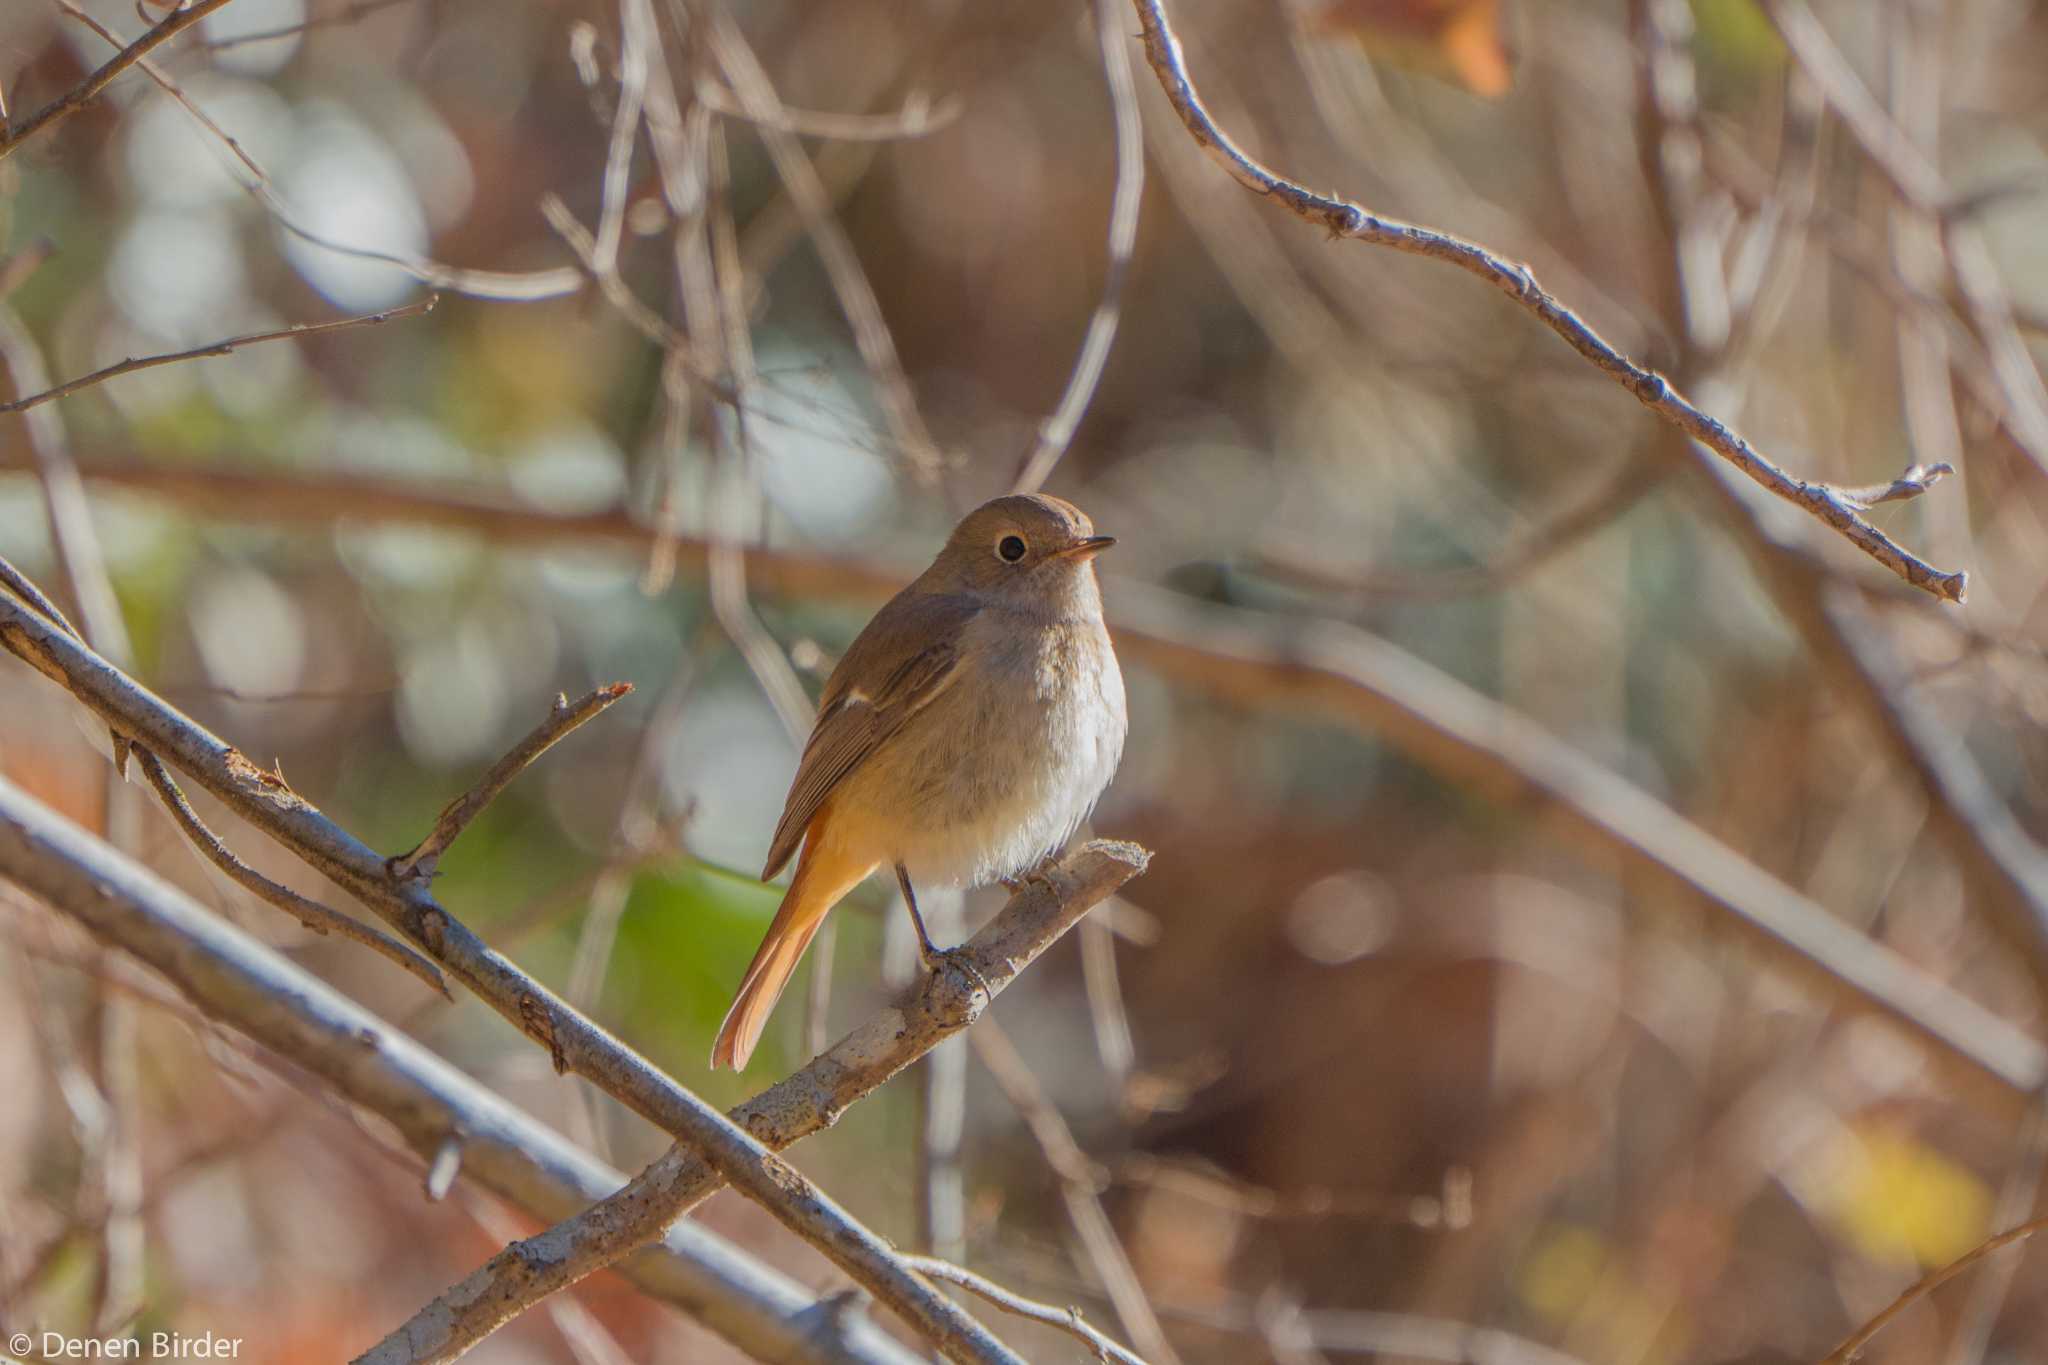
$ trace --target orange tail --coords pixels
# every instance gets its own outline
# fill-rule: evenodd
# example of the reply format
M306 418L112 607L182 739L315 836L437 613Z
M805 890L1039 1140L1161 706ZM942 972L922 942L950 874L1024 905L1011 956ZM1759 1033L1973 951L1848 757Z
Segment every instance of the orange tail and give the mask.
M818 839L807 838L793 881L747 971L719 1031L712 1051L711 1066L744 1070L757 1044L771 1011L828 911L848 892L874 870L876 862L863 864L828 847L821 853ZM813 832L824 822L813 820Z

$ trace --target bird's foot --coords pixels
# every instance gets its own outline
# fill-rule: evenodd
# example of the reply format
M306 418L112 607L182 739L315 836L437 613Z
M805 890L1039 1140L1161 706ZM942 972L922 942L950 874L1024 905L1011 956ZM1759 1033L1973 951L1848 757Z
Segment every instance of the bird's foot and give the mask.
M1000 883L1012 896L1028 885L1037 884L1056 895L1058 890L1050 875L1058 862L1058 853L1045 855L1038 864L1018 878L1000 878Z
M949 965L966 977L971 986L986 993L990 989L985 976L963 943L952 948L940 949L927 944L920 947L920 957L928 977L938 978Z

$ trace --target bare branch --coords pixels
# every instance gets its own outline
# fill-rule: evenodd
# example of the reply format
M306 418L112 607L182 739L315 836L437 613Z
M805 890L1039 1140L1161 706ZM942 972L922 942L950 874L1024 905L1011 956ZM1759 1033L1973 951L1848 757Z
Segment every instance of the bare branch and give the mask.
M647 94L651 46L659 49L651 6L643 3L625 3L620 6L621 33L619 99L612 125L602 185L600 216L590 267L600 279L617 274L618 256L633 157Z
M128 661L130 639L111 584L79 471L60 412L51 408L24 414L33 469L40 486L51 539L63 583L80 615L81 635L118 664ZM13 308L0 303L0 357L5 360L16 393L47 387L50 377L40 348Z
M1085 1321L1078 1307L1070 1306L1063 1308L1028 1299L969 1269L937 1257L922 1256L911 1258L911 1264L928 1277L961 1286L1006 1311L1067 1332L1081 1340L1097 1360L1122 1365L1146 1365L1143 1359Z
M44 616L75 637L82 638L77 630L55 604L29 579L10 562L0 557L0 585L13 593Z
M171 13L89 75L83 82L10 128L0 128L0 160L4 160L29 138L76 113L94 99L112 81L159 46L226 4L229 0L194 0Z
M654 343L690 359L679 334L654 310L632 293L615 268L601 269L597 238L574 215L558 197L550 193L541 198L541 211L550 228L560 236L599 285L609 304L637 330Z
M291 235L325 250L394 267L435 291L492 302L528 302L567 296L581 291L587 278L576 265L521 272L494 271L451 266L422 257L408 256L336 241L299 224L279 196L261 184L250 188L278 225Z
M1764 8L1794 58L1817 85L1866 158L1907 202L1935 220L1944 216L1952 198L1936 164L1875 98L1804 0L1770 0ZM1960 216L1944 223L1945 264L1984 343L2003 400L2002 407L2015 440L2036 465L2048 472L2048 389L2016 325L2010 300L1979 228Z
M711 8L708 42L731 90L750 115L780 179L799 210L854 333L855 342L875 382L880 403L909 471L924 483L934 481L942 464L939 452L925 426L881 308L849 237L834 213L829 193L797 138L780 125L785 111L768 75L723 4Z
M2041 1045L1892 952L1861 935L1653 797L1528 720L1376 636L1339 623L1292 624L1238 609L1199 606L1135 584L1111 581L1105 591L1119 654L1186 684L1267 704L1285 703L1354 721L1443 777L1506 804L1549 803L1579 842L1707 903L1750 938L1806 973L1840 1002L1871 1007L1973 1068L1997 1077L2007 1107L2032 1094L2025 1078L2047 1075Z
M474 935L434 899L425 878L394 878L383 860L269 773L150 693L53 624L10 596L0 596L0 644L58 682L123 736L152 750L345 889L428 951L437 962L548 1051L558 1071L576 1070L703 1156L707 1166L790 1226L956 1360L1012 1362L1014 1355L934 1286L905 1269L892 1249L756 1140L570 1007Z
M1144 141L1135 84L1120 17L1120 0L1095 0L1096 34L1114 114L1116 175L1108 237L1108 259L1101 296L1091 317L1075 366L1059 404L1039 429L1037 440L1022 464L1012 491L1026 494L1042 487L1067 449L1096 391L1118 328L1122 297L1134 250L1144 183Z
M201 109L157 63L146 57L138 58L139 68L184 108L189 115L234 155L259 183L268 183L269 176L247 151L213 119ZM70 16L90 29L116 49L123 48L121 39L70 0L55 0Z
M1397 596L1408 602L1432 602L1501 588L1622 517L1663 484L1665 470L1631 454L1596 481L1592 491L1514 537L1509 543L1477 564L1439 569L1387 568L1349 575L1336 573L1309 558L1276 547L1260 551L1253 562L1261 571L1315 588L1363 597Z
M1896 544L1828 486L1796 478L1781 470L1730 428L1683 398L1664 377L1639 365L1615 349L1576 314L1543 289L1527 267L1504 260L1481 245L1427 228L1377 216L1358 204L1317 193L1275 173L1242 151L1214 122L1187 73L1180 43L1170 28L1160 0L1134 0L1148 56L1164 92L1195 142L1244 187L1337 236L1446 262L1486 281L1536 316L1604 374L1630 392L1640 403L1775 495L1804 509L1908 582L1948 601L1961 602L1967 589L1967 573L1938 570Z
M203 822L160 760L144 748L132 752L142 772L191 843L233 881L262 900L286 912L315 934L336 933L366 946L400 965L442 996L453 1000L441 971L419 953L388 936L262 875L234 854Z
M57 817L0 777L0 874L154 968L204 1011L325 1082L350 1101L388 1120L427 1169L452 1138L460 1143L460 1176L543 1219L563 1217L618 1188L624 1179L420 1045L103 843ZM913 1365L919 1358L855 1316L820 1312L812 1294L728 1244L696 1221L680 1223L620 1267L623 1273L757 1358L820 1365Z
M429 313L439 300L435 295L426 299L377 313L319 323L303 323L280 329L232 337L183 351L128 359L39 392L0 404L0 414L22 412L120 376L186 360L228 355L243 346L374 325Z
M910 1002L882 1010L798 1072L730 1112L731 1121L777 1152L835 1123L845 1111L945 1039L972 1025L1011 981L1098 902L1143 870L1149 855L1132 844L1093 841L1022 887L989 925L946 956L941 970L928 974ZM677 1145L612 1195L526 1242L513 1245L449 1290L387 1341L410 1343L410 1357L393 1345L389 1359L444 1360L458 1354L514 1315L634 1251L714 1193L724 1181L703 1157Z
M414 849L391 862L391 875L400 880L433 877L440 857L463 831L517 776L560 740L634 690L631 683L615 682L598 688L573 703L559 693L547 718L488 770L471 789L449 803L438 816L432 830Z
M2048 1227L2048 1216L2029 1221L1989 1238L1965 1254L1915 1283L1884 1309L1848 1337L1821 1361L1819 1365L1848 1365L1882 1329L1924 1296L1998 1252L2029 1239Z
M974 1052L1025 1123L1057 1179L1069 1220L1126 1330L1146 1354L1161 1362L1177 1362L1180 1358L1171 1345L1100 1199L1108 1174L1082 1151L1065 1121L1007 1035L991 1022L969 1035Z
M943 96L935 102L922 93L912 93L899 113L867 115L824 112L797 109L784 105L774 115L752 113L728 88L707 79L696 86L697 99L720 115L754 123L767 123L789 133L838 141L888 141L919 138L944 129L956 120L965 104L956 96Z

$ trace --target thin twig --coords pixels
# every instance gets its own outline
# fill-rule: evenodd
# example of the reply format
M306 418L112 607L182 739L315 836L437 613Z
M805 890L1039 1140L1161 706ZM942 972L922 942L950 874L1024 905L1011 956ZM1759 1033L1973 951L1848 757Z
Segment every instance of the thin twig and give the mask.
M94 99L108 84L154 49L226 4L229 0L193 0L183 8L174 11L112 57L78 85L10 128L0 129L0 160L4 160L29 138L76 113Z
M855 343L874 381L880 403L908 471L922 483L934 483L942 464L940 453L923 421L882 310L851 241L834 213L830 195L796 136L778 125L785 109L764 68L724 4L710 6L708 42L729 87L751 117L781 181L800 212L854 335Z
M632 162L647 92L650 48L658 43L651 6L643 0L639 4L630 0L620 6L621 32L619 98L613 120L601 190L600 216L590 266L600 278L616 274Z
M1889 483L1861 488L1839 488L1837 496L1857 507L1866 509L1884 503L1916 498L1924 493L1935 483L1956 472L1952 464L1944 462L1931 465L1915 464Z
M1353 1195L1316 1185L1290 1193L1237 1181L1215 1170L1135 1152L1121 1159L1111 1172L1115 1181L1164 1190L1247 1218L1277 1220L1340 1218L1394 1224L1412 1228L1459 1230L1471 1224L1471 1174L1468 1168L1454 1166L1445 1172L1438 1194L1404 1196L1393 1194Z
M1465 595L1496 590L1522 579L1528 572L1623 517L1641 501L1662 486L1667 469L1630 454L1597 480L1592 491L1525 531L1480 563L1437 569L1387 568L1356 574L1339 574L1305 557L1276 548L1261 549L1251 561L1258 570L1314 588L1368 598L1396 596L1409 603L1442 601Z
M121 666L128 661L130 646L126 625L108 575L96 528L60 411L53 408L24 414L29 446L63 585L79 613L80 636ZM43 388L50 382L42 351L13 308L0 303L0 356L5 358L16 393ZM118 735L114 746L118 758L123 750Z
M1079 933L1084 984L1098 1056L1110 1081L1119 1094L1123 1093L1135 1064L1136 1055L1129 1018L1121 988L1116 956L1115 933L1106 915L1097 915L1084 922Z
M1071 1305L1064 1308L1026 1298L971 1270L936 1256L910 1257L910 1264L929 1277L962 1286L1003 1310L1069 1333L1082 1341L1098 1361L1114 1362L1118 1365L1147 1365L1142 1358L1086 1322L1079 1308Z
M1866 158L1907 202L1934 219L1942 220L1952 196L1937 166L1875 98L1805 0L1768 0L1765 10L1792 55L1820 89ZM2003 412L2016 443L2041 468L2048 471L2048 389L2014 321L2010 299L1978 227L1965 218L1948 218L1942 235L1944 261L1988 354L1991 370L2003 395Z
M1108 252L1103 287L1063 396L1051 415L1041 424L1035 444L1022 463L1012 492L1031 493L1041 489L1068 448L1098 386L1118 329L1122 297L1135 247L1144 183L1144 148L1142 124L1121 16L1121 0L1095 0L1096 37L1114 114L1116 170L1108 235Z
M59 608L29 579L10 562L0 557L0 587L5 587L41 614L77 638L83 638Z
M267 878L233 853L201 819L160 759L147 750L139 747L131 750L144 776L190 842L229 878L258 898L286 912L315 934L334 933L366 946L398 964L448 1000L453 998L442 972L421 954L386 934Z
M308 244L343 255L388 265L436 291L491 302L530 302L568 296L581 291L588 276L574 265L520 272L496 271L452 266L426 258L406 255L340 242L302 226L281 198L265 185L248 187L279 227Z
M381 324L389 321L421 315L431 311L439 300L437 295L413 303L372 314L325 322L295 324L286 328L235 336L184 351L127 359L43 391L0 404L0 414L23 412L119 376L187 360L228 355L243 346Z
M699 81L695 91L699 100L720 115L752 123L766 123L793 134L837 141L876 142L919 138L942 130L956 120L965 103L953 95L933 101L921 93L912 93L899 112L892 114L845 114L798 109L784 105L774 114L751 112L729 89L712 80Z
M1249 191L1272 200L1332 235L1446 262L1486 281L1536 316L1603 373L1623 387L1652 412L1716 454L1771 493L1807 511L1908 582L1948 601L1961 602L1967 589L1967 573L1938 570L1894 543L1828 486L1792 477L1767 459L1738 434L1682 397L1666 379L1617 351L1576 314L1543 289L1528 268L1499 257L1481 245L1427 228L1375 215L1361 205L1318 193L1279 175L1242 151L1214 122L1187 73L1180 43L1169 25L1160 0L1134 0L1149 60L1170 103L1197 144Z
M573 703L559 693L546 719L494 764L473 787L444 806L428 835L411 851L391 861L390 871L397 880L433 877L441 856L466 828L505 788L553 745L633 691L632 683L618 682L599 687Z
M1079 1147L1071 1130L1005 1032L988 1020L969 1035L975 1054L1024 1121L1057 1179L1069 1219L1127 1332L1146 1355L1161 1363L1180 1360L1168 1339L1099 1197L1108 1174Z
M201 45L210 51L220 51L257 43L297 36L314 29L354 23L371 14L412 0L351 0L337 11L309 18L295 24L208 41Z
M233 154L259 183L268 183L270 178L267 173L240 144L194 102L162 67L147 57L138 58L138 67L184 108L189 115ZM120 38L70 0L55 0L75 20L85 25L117 50L123 47Z
M614 268L608 271L599 269L596 236L579 221L558 196L545 194L540 203L543 218L571 250L596 282L615 311L651 342L675 352L682 341L680 334L654 309L638 298ZM691 359L685 348L681 353L685 360ZM692 376L701 378L692 365Z
M1880 1331L1921 1298L1999 1251L2028 1239L2048 1227L2048 1215L2025 1223L1989 1238L1967 1253L1916 1282L1885 1308L1845 1339L1821 1361L1819 1365L1847 1365Z

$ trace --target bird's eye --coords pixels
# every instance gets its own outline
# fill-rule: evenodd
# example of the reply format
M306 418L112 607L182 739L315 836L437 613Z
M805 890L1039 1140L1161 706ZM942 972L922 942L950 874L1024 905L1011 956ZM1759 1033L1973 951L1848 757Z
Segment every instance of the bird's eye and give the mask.
M1022 559L1027 551L1026 542L1015 534L1002 537L997 547L997 552L1000 558L1007 562L1014 563Z

